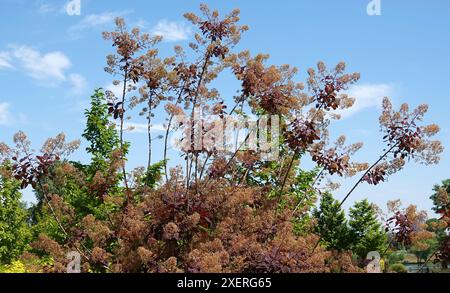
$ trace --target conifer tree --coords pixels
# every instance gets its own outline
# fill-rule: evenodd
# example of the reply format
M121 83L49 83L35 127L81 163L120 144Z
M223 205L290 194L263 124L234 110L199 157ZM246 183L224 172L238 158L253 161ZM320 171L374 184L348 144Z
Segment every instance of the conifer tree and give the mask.
M353 207L350 210L349 216L350 218L349 222L351 246L353 252L361 258L365 258L369 252L376 251L382 254L387 245L387 234L383 231L381 223L377 219L376 211L366 198L363 200L355 203Z
M313 214L317 221L317 224L315 230L321 238L324 244L328 249L347 250L349 247L348 237L349 233L344 211L339 207L339 202L334 199L331 193L326 193L322 196L319 208L314 210Z

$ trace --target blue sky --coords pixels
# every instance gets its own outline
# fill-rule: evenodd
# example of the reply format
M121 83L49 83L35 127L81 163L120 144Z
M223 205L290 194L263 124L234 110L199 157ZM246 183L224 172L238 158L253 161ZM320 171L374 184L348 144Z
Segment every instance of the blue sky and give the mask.
M12 134L20 130L26 131L36 148L48 137L64 131L70 140L80 138L83 128L83 112L95 87L110 87L112 78L103 71L106 55L112 52L110 45L101 38L101 32L112 28L115 16L124 16L130 26L140 26L142 30L165 35L165 40L160 49L167 54L175 44L186 45L192 37L193 28L181 17L184 12L197 12L199 3L204 3L225 13L236 7L241 9L241 21L250 26L237 49L247 48L253 53L269 53L273 64L290 64L300 68L299 80L305 80L306 70L321 59L331 66L342 60L347 62L348 70L361 72L361 82L350 91L357 99L356 109L332 127L336 134L345 133L349 142L363 141L366 147L357 155L360 160L372 162L376 159L382 146L378 125L379 106L384 95L390 96L396 105L406 101L413 106L426 102L431 106L426 121L438 123L442 129L439 137L447 147L450 142L450 121L447 116L450 103L448 87L450 83L450 1L381 0L381 16L369 16L365 10L369 0L321 1L242 1L195 1L175 0L155 1L133 0L125 1L81 0L81 15L68 16L63 7L70 0L1 0L0 16L0 141L11 142ZM433 185L450 177L450 156L447 148L438 166L424 167L413 163L378 187L362 186L352 197L349 203L366 197L383 207L388 199L400 198L405 204L413 203L429 211L432 205L428 198ZM129 165L135 166L145 161L146 134L136 131L126 136L133 144ZM231 97L236 91L236 83L225 77L219 87L224 97ZM356 178L345 183L335 196L341 198ZM73 158L88 161L81 147ZM136 116L131 122L137 124L146 122ZM32 195L26 191L26 200L32 200ZM156 154L163 149L157 146Z

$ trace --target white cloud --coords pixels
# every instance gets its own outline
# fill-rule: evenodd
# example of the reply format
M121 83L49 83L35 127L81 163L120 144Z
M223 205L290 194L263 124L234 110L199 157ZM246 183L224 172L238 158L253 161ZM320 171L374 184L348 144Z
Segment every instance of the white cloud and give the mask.
M121 12L106 12L98 14L91 14L86 16L79 22L68 29L69 38L74 39L78 39L82 37L82 32L90 29L99 28L101 29L113 24L114 24L114 20L118 17L131 13L131 11L123 11Z
M9 53L7 52L0 52L0 69L5 68L11 68L13 67L10 62L11 61L11 57Z
M38 13L41 14L48 14L56 11L57 10L53 5L46 3L42 3L38 8Z
M37 12L42 15L53 15L68 14L67 9L68 4L70 3L69 0L65 0L67 1L60 1L63 3L49 3L48 1L40 3L37 9Z
M28 122L28 118L24 113L20 113L17 115L17 119L16 119L19 123L23 124L27 124Z
M192 32L192 28L185 24L180 22L169 21L165 19L159 21L153 29L152 28L151 34L155 36L162 36L164 41L178 41L187 40Z
M133 27L137 27L141 29L144 29L148 28L148 23L147 21L143 19L139 19L139 20L133 23L132 26Z
M118 83L120 84L115 85L111 83L105 87L105 91L109 91L113 93L115 97L121 97L123 93L123 82Z
M124 125L124 130L125 128L128 132L135 133L147 133L148 125L145 123L139 123L129 122L125 122ZM153 126L152 124L151 131L152 133L165 131L166 129L164 125L162 124L154 124Z
M68 78L69 78L70 83L72 84L71 93L75 95L80 95L86 90L87 86L87 81L82 75L73 73L75 74L70 74Z
M121 98L123 94L123 82L119 82L116 86L112 83L109 84L103 87L105 91L109 91L113 93L116 98ZM140 82L136 84L137 83L128 82L127 85L127 87L132 86L138 88L142 86L144 84ZM126 93L127 94L129 94L128 89Z
M82 75L75 73L67 74L68 69L72 66L70 59L63 53L59 51L55 51L46 53L41 52L29 46L24 46L10 45L8 51L0 52L0 69L10 69L17 68L32 78L38 85L48 87L55 87L64 82L70 83L72 94L77 95L82 94L87 86L87 81Z
M54 86L66 80L65 72L71 65L69 58L59 51L49 52L44 54L32 48L25 46L12 46L11 54L28 75L43 85Z
M6 125L10 123L11 117L9 110L9 104L4 102L1 102L0 105L0 125Z
M350 96L355 98L355 103L351 108L344 110L336 111L336 113L341 115L344 119L366 109L376 107L380 107L382 103L383 98L389 96L393 94L394 90L393 86L388 84L360 84L362 85L357 85L351 88L348 93Z
M10 108L10 104L6 102L0 102L0 126L5 126L19 123L22 124L27 124L28 120L25 114L21 113L19 113L13 116L11 113Z
M111 12L104 12L106 13L96 14L91 14L86 16L77 24L71 27L70 30L83 30L101 26L112 23L114 20L118 15L117 13Z

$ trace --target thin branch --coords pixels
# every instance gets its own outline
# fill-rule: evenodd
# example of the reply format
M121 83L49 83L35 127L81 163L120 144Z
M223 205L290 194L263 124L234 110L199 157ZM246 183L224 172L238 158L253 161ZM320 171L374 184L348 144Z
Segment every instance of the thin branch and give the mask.
M208 153L207 156L208 157L206 157L201 169L199 179L201 180L203 176L204 172L204 171L206 168L207 163L210 157L211 157L210 153Z
M223 173L222 177L225 173L225 172L230 166L237 154L245 144L246 144L252 133L255 129L251 129L250 131L245 138L241 145L237 148L236 149L230 158L227 162L227 164L223 167L221 171ZM204 184L204 186L207 186L211 178L209 175ZM259 124L260 118L258 118L258 119L256 122L257 126Z
M147 170L149 170L151 165L152 151L152 140L151 129L152 109L152 102L153 92L151 92L149 96L148 107L148 123L147 127L148 137L148 149L149 147L148 154L148 159Z
M197 85L195 95L192 103L191 120L191 142L190 140L191 146L191 147L192 152L195 148L195 119L194 121L195 115L195 111L198 99L199 98L201 85L203 81L211 56L211 53L207 53L206 57L204 61ZM187 187L185 188L189 188L190 180L189 176L188 178L187 183ZM192 168L192 161L190 167L191 168ZM190 175L191 170L189 170L189 175ZM189 156L187 156L188 161L189 160Z
M398 143L396 143L390 148L381 156L380 156L378 160L370 166L355 184L346 195L339 205L338 208L340 208L353 192L359 185L359 184L363 182L365 178L373 168L377 166L393 149L398 146Z
M295 160L296 155L295 152L292 156L292 158L289 163L288 167L282 182L279 194L280 196L283 192L284 188L287 181L287 178L289 174Z
M430 257L427 258L421 267L418 272L420 272L426 267L428 262L439 252L440 248L437 248Z
M120 147L121 151L120 154L120 158L122 162L122 173L127 195L127 202L129 199L129 189L127 179L126 171L126 167L124 153L123 133L124 123L125 100L126 96L126 88L128 80L128 71L127 66L124 70L123 90L122 91L121 107L120 120Z
M167 161L168 140L168 137L169 135L172 122L175 115L173 114L172 113L169 119L165 135L164 142L164 150L163 159L165 163L164 165L165 171L165 176L166 182L168 182L168 178ZM183 85L178 95L175 106L176 104L177 106L180 102L182 95L184 92L184 88L186 84L186 81L184 81Z

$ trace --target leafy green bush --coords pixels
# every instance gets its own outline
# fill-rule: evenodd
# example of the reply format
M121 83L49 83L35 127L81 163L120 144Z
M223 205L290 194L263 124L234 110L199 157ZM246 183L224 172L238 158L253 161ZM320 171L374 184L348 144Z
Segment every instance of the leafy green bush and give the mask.
M391 272L400 273L408 273L408 271L405 265L398 263L394 264L389 267L389 269Z
M10 264L15 259L27 248L31 238L30 228L27 223L28 213L25 204L21 201L20 184L17 180L8 176L0 175L0 264ZM9 165L3 164L0 169L8 169Z
M406 251L404 250L400 250L396 251L391 252L388 257L388 262L391 263L395 264L398 263L403 262L403 261L405 258Z
M0 273L26 273L26 269L24 264L20 261L13 261L10 265L0 266Z

